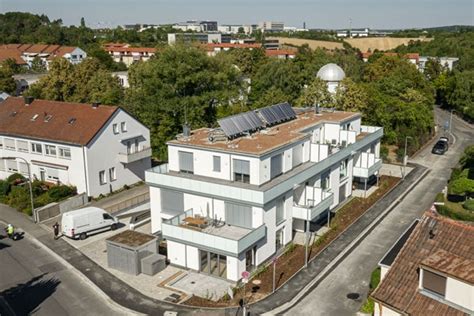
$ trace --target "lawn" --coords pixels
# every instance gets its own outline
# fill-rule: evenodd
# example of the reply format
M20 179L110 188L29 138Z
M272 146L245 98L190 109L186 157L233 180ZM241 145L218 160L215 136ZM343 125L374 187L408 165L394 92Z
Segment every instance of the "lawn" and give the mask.
M360 312L368 314L373 314L374 312L374 301L369 296L375 289L378 285L380 283L381 271L380 267L378 267L372 272L371 277L369 288L369 291L367 299L361 307Z

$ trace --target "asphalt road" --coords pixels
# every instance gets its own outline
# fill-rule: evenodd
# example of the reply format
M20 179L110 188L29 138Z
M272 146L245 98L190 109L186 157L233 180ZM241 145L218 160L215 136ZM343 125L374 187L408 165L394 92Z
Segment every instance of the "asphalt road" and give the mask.
M333 271L317 286L286 313L288 315L354 315L359 309L363 301L367 295L370 276L371 272L376 268L379 261L415 218L419 218L432 204L436 194L442 190L446 184L451 172L451 168L455 166L464 149L467 145L474 144L474 129L457 119L453 117L453 133L456 139L445 155L441 156L431 154L431 144L419 153L412 161L430 168L430 172L406 197ZM436 113L439 126L443 126L445 121L449 119L449 114L437 108ZM346 296L352 293L357 293L360 297L356 299L351 299Z
M27 234L23 240L15 241L6 238L0 239L0 315L10 315L12 310L18 315L125 315L124 311L112 305L109 300L100 295L74 272L57 260L38 243L33 241ZM4 236L4 225L0 225L0 234ZM8 312L7 303L11 310ZM4 206L0 205L0 211Z

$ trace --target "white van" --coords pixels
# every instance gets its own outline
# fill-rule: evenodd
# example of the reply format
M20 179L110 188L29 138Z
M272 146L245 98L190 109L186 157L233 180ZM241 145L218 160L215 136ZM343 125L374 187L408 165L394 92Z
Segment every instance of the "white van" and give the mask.
M63 235L74 239L78 237L82 240L91 234L101 232L109 229L114 230L118 227L118 219L109 214L102 209L95 207L87 207L82 209L67 212L62 215L61 226Z

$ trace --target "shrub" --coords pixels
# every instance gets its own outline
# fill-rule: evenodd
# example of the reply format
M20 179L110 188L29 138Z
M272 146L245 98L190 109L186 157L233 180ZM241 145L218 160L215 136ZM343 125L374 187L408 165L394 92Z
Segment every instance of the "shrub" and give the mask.
M11 186L9 182L5 180L0 180L0 201L4 200L6 198L10 191Z
M463 204L463 208L469 211L474 211L474 199L470 199L466 201Z
M388 147L386 146L381 146L380 151L380 155L383 160L386 161L388 157L389 151Z
M76 189L77 188L64 185L57 185L59 186L54 186L49 189L48 194L52 201L59 201L71 196L72 196L76 193Z
M474 192L474 180L468 179L468 178L461 177L451 182L448 187L449 194L465 195L466 193L470 193Z
M15 208L20 211L22 211L31 215L30 196L28 190L28 188L24 186L14 186L11 190L10 194L8 195L7 202L11 207Z
M23 182L27 179L24 176L18 173L15 173L11 175L7 178L7 181L11 184L15 184L19 182Z

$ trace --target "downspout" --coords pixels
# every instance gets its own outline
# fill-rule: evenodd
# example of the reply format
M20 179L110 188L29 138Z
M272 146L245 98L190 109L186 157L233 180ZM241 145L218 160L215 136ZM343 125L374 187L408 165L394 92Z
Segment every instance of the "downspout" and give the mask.
M85 150L84 146L82 146L83 156L83 161L84 175L85 177L86 193L88 197L89 195L88 180L86 164L87 163L86 159Z

